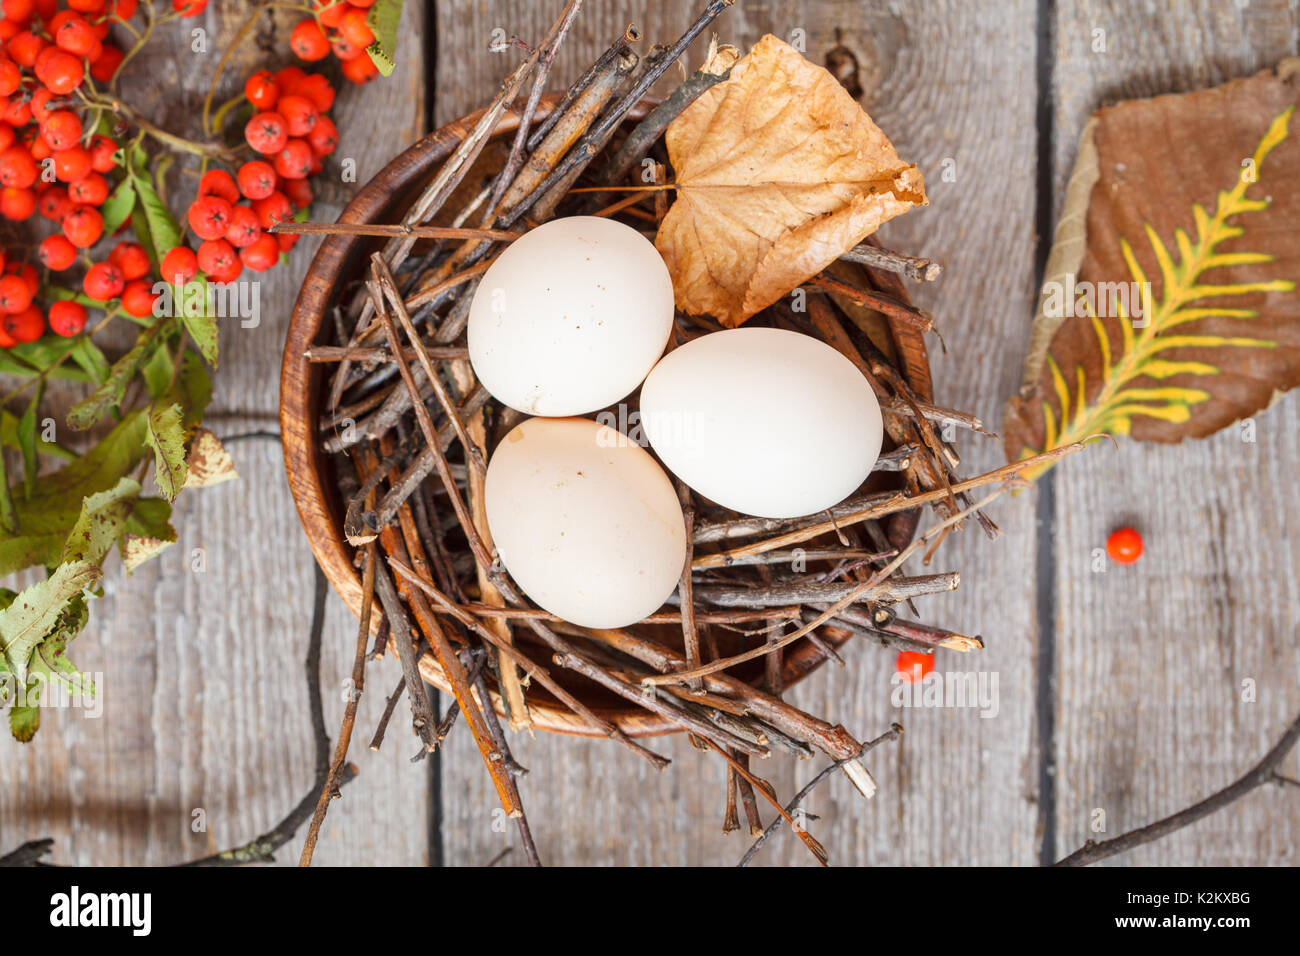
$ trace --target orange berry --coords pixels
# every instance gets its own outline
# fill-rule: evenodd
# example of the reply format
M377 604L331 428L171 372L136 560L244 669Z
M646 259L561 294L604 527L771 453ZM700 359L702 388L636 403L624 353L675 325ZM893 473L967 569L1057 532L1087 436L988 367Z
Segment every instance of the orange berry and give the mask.
M1143 552L1143 540L1140 534L1136 529L1127 526L1115 530L1107 539L1106 550L1109 557L1115 562L1122 565L1130 565L1138 561Z

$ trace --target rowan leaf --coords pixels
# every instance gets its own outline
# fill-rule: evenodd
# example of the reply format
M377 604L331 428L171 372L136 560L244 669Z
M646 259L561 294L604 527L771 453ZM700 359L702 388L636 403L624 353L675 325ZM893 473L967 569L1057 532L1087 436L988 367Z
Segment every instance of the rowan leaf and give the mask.
M1276 393L1300 384L1300 311L1295 294L1300 250L1294 225L1300 203L1288 186L1300 173L1300 138L1290 136L1297 92L1291 84L1268 72L1212 90L1126 103L1101 111L1088 123L1081 152L1089 155L1090 189L1071 191L1064 217L1072 223L1087 218L1086 246L1073 237L1068 257L1053 252L1035 331L1023 389L1007 406L1003 424L1007 456L1014 460L1104 433L1165 442L1207 435L1268 405ZM1204 144L1198 165L1206 177L1164 174L1177 167L1188 143ZM1077 374L1079 389L1064 389L1063 382Z
M920 170L900 160L888 138L833 76L777 37L766 35L732 68L729 78L705 91L666 128L666 144L676 178L676 196L655 240L672 276L677 307L689 313L714 315L727 327L736 327L826 267L890 219L927 202Z
M382 76L389 77L395 68L395 50L401 13L404 0L378 0L370 8L366 21L374 37L373 42L367 47L366 52Z
M185 484L187 475L186 450L186 434L182 411L178 404L164 405L155 402L149 409L146 439L155 456L155 481L163 496L169 501L173 500Z
M9 606L0 611L0 646L10 671L21 681L26 681L29 660L33 651L54 629L71 601L97 580L101 570L93 564L78 561L59 565L48 578L30 586L16 596Z
M66 539L80 516L84 498L116 485L122 477L138 464L148 449L145 443L146 419L142 409L130 413L90 451L59 469L44 475L28 498L14 501L14 529L0 532L0 577L30 566L52 566L58 562Z

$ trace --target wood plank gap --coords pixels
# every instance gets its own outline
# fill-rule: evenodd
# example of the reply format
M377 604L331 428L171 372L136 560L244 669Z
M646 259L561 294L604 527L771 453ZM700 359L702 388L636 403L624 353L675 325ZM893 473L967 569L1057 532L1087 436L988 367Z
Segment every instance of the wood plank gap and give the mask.
M1057 787L1056 764L1056 666L1057 558L1055 550L1056 522L1054 471L1037 481L1035 544L1036 556L1038 648L1036 672L1036 711L1038 730L1038 799L1040 840L1039 857L1041 865L1049 865L1057 859L1056 844ZM1054 0L1037 0L1036 74L1037 93L1036 250L1036 275L1041 288L1054 232L1054 103L1052 42L1056 13Z

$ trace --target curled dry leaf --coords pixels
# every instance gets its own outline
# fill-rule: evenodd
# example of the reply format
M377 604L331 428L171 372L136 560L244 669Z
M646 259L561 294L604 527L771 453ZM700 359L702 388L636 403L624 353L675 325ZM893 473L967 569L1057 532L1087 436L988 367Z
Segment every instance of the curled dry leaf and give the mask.
M676 177L676 198L655 240L673 278L677 307L692 314L710 314L734 328L814 275L892 218L927 202L920 170L900 160L888 138L831 75L775 36L766 35L732 68L730 78L706 91L667 128L666 143Z
M187 462L188 472L185 481L185 487L205 487L236 479L238 476L230 455L215 434L204 428L198 428L191 441Z
M1295 225L1300 214L1300 135L1294 116L1300 59L1211 90L1125 102L1097 112L1087 124L1047 272L1022 390L1007 405L1003 421L1007 455L1012 461L1101 433L1167 443L1206 436L1267 406L1278 393L1300 384L1300 236Z

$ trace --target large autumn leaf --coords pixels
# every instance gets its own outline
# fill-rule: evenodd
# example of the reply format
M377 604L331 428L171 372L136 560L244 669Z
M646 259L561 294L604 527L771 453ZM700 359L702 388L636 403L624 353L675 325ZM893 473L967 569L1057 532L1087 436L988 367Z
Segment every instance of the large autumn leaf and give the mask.
M921 172L900 160L888 139L831 74L776 37L767 34L731 70L730 78L706 91L667 128L666 143L676 178L676 197L655 240L673 278L677 307L691 314L710 314L732 328L813 276L890 219L926 201Z
M1193 94L1127 102L1097 112L1086 127L1048 269L1022 391L1008 403L1003 424L1008 458L1016 459L1101 433L1165 442L1202 437L1267 406L1277 394L1300 383L1300 304L1295 293L1300 271L1300 138L1294 129L1295 74L1286 63L1281 69Z

